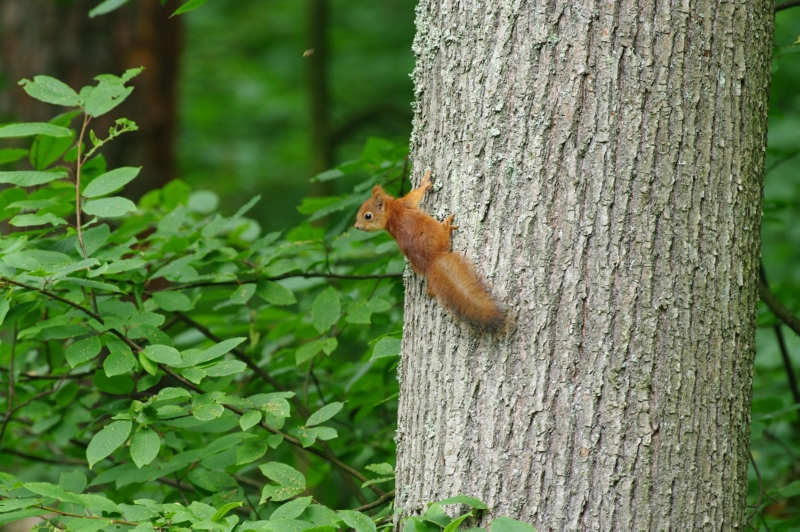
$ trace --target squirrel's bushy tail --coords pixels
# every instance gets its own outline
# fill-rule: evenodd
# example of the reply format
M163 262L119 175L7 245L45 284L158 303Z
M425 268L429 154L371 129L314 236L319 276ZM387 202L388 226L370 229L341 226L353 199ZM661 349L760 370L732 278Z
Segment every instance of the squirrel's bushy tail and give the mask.
M434 294L447 309L474 326L485 330L496 331L502 329L505 323L505 314L494 298L489 290L468 259L460 254L452 252L437 256L431 264L427 273L430 292Z

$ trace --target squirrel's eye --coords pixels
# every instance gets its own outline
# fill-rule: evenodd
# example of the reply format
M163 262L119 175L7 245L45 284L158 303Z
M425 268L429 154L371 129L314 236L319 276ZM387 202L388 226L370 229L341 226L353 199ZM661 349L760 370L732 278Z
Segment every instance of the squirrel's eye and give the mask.
M366 213L365 215L365 219L368 221L372 219L372 214L370 213Z

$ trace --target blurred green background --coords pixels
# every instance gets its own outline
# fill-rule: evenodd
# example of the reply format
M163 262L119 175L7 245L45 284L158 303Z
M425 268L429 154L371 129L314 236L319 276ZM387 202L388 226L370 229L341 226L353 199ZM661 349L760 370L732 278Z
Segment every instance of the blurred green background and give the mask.
M179 3L169 0L164 7L156 0L133 1L117 11L91 19L86 15L99 0L2 0L0 10L0 121L49 119L54 110L29 99L15 83L22 78L46 73L80 87L101 72L121 73L125 68L143 65L148 69L134 84L137 88L121 114L136 119L142 129L116 152L107 153L111 168L125 164L144 165L141 182L147 187L159 186L177 176L194 187L215 190L228 214L259 193L263 198L253 215L267 231L294 226L303 218L296 209L304 196L333 194L351 190L353 181L310 183L311 176L356 156L371 135L403 143L408 141L411 125L414 0L349 1L339 0L213 0L188 15L166 19ZM758 350L754 376L752 453L762 481L750 465L750 504L762 503L751 523L755 529L800 530L800 399L789 378L800 364L800 340L762 306L759 312ZM772 291L796 314L800 314L800 50L800 6L777 13L769 122L769 143L764 191L763 264ZM777 331L783 336L785 349L781 350ZM144 189L131 192L138 198Z

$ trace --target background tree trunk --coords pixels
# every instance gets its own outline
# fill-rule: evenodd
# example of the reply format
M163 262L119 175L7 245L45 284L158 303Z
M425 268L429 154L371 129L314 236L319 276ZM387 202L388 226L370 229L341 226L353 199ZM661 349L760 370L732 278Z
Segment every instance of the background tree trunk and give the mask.
M0 5L0 31L3 86L0 95L0 115L3 121L46 121L59 113L59 108L31 98L16 84L20 79L45 74L58 78L78 90L84 85L95 84L93 77L106 73L119 75L128 68L144 66L146 71L132 81L135 91L119 108L93 122L92 126L100 137L105 137L114 120L121 116L133 119L139 126L139 131L129 134L125 142L112 143L101 149L111 168L122 166L144 166L141 175L126 187L125 194L136 199L149 190L163 186L176 175L174 148L177 116L177 89L181 17L168 18L179 4L177 0L171 0L163 7L158 0L134 0L111 13L90 19L87 13L98 4L98 0L4 0Z
M744 529L752 364L754 353L762 184L773 15L771 3L754 0L684 2L559 0L553 2L421 1L418 9L415 123L412 139L416 183L427 166L433 169L437 192L422 205L438 216L454 213L459 226L453 248L468 253L508 307L515 324L506 336L491 338L452 320L435 301L425 297L423 280L415 276L408 282L398 434L398 505L402 516L421 512L425 503L460 493L484 499L494 516L509 515L548 530Z

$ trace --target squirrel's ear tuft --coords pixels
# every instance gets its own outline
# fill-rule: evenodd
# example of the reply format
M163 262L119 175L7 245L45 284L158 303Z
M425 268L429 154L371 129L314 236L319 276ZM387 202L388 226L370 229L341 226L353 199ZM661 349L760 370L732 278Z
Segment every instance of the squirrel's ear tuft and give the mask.
M377 210L382 213L384 212L385 204L385 193L381 186L376 185L373 190L373 197L372 195L373 202Z

